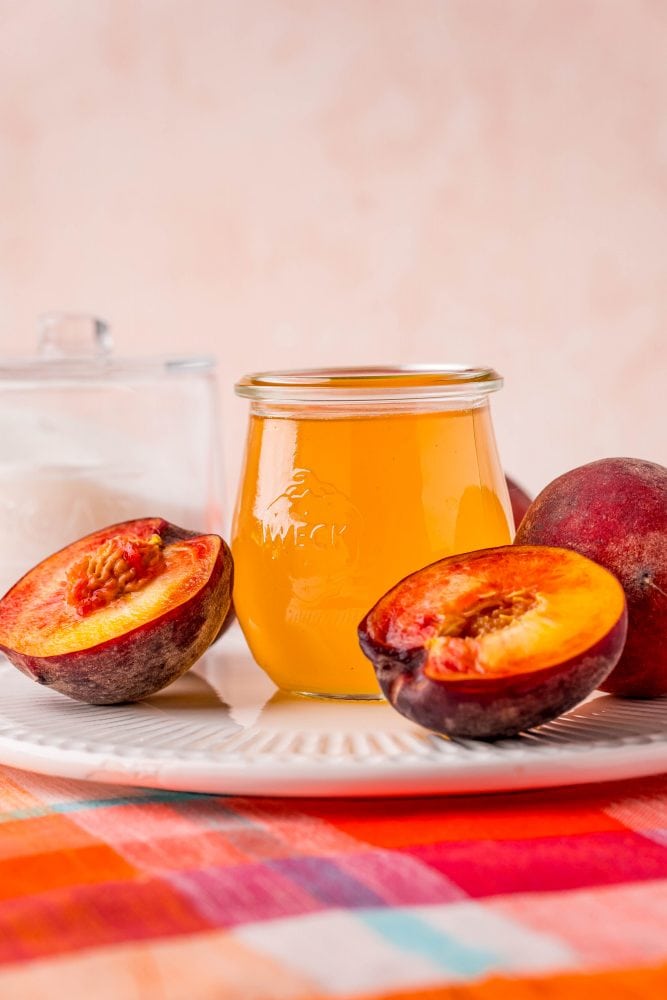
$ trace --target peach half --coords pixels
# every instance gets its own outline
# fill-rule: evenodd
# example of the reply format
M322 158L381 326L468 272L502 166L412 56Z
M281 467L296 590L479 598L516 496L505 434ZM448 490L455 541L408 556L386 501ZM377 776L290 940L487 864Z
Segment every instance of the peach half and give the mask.
M624 591L613 574L572 550L538 546L505 546L448 557L408 576L379 600L359 625L359 644L374 666L383 693L396 710L418 724L443 735L491 740L507 737L555 718L585 698L607 677L620 657L626 635L627 615Z
M205 652L222 627L230 607L232 568L232 556L226 544L218 535L201 535L175 526L160 518L146 518L113 525L80 539L40 563L15 584L0 601L0 650L27 676L77 700L96 705L135 701L153 694L179 677Z

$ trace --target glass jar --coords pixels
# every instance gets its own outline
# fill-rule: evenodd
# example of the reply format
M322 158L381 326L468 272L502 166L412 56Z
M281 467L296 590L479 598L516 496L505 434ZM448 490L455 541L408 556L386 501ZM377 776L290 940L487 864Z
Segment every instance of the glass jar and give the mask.
M247 375L236 384L236 392L252 401L244 467L234 521L235 609L252 653L277 686L292 693L339 698L376 698L380 696L372 666L359 649L356 632L359 621L384 592L412 571L449 554L508 543L511 539L511 514L504 475L497 454L489 408L489 394L502 386L500 375L488 368L433 367L308 370Z
M4 593L24 573L43 558L85 534L109 524L137 517L158 516L197 531L220 531L219 427L214 362L207 358L118 358L114 354L107 324L90 316L51 314L41 320L38 354L30 358L0 358L0 593Z

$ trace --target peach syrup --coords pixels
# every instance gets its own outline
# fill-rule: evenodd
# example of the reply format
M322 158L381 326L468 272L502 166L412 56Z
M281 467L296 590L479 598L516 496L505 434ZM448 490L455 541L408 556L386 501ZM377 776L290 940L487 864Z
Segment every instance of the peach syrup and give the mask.
M236 511L232 547L235 563L234 604L253 656L280 688L292 692L336 697L377 698L380 690L371 665L358 648L357 625L376 600L404 576L447 555L510 542L509 502L503 473L496 452L485 387L448 381L449 370L435 386L424 373L384 372L376 377L356 370L343 374L287 373L312 381L310 386L285 386L276 375L278 394L253 381L274 376L249 376L236 390L253 398L242 483ZM364 394L370 380L371 398Z

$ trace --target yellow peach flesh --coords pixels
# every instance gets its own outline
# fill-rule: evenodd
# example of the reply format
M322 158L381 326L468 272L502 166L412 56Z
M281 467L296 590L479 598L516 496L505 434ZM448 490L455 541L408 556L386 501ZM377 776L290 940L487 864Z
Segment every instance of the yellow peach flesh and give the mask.
M220 550L220 540L215 536L200 536L194 539L171 542L163 549L164 563L158 576L141 589L123 594L105 606L83 617L67 599L68 585L67 572L92 546L89 538L87 551L74 545L42 563L16 584L0 603L0 644L27 656L53 656L93 647L146 624L188 601L207 583ZM113 535L100 533L100 545Z
M455 560L449 560L445 572L440 564L434 564L389 592L376 608L369 629L371 637L399 649L422 645L428 653L424 673L447 681L466 680L476 676L502 676L534 672L562 663L580 655L606 635L612 622L623 616L624 592L616 578L605 569L569 550L540 547L514 547L508 554L495 551L465 554L459 570ZM492 602L495 594L500 601L515 593L528 594L534 599L501 627L491 628L479 635L456 636L449 623ZM420 609L429 614L427 626L420 623Z

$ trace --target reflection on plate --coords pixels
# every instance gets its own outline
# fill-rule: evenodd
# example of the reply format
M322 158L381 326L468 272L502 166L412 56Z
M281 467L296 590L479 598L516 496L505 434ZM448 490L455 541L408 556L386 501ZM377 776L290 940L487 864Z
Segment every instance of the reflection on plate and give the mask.
M560 718L518 738L493 744L440 738L408 722L383 702L341 702L296 698L279 692L252 660L239 633L232 631L206 655L194 670L167 689L139 704L111 707L86 706L35 684L2 659L0 665L3 696L0 706L0 762L48 774L124 784L213 793L304 796L453 794L552 786L624 778L663 772L667 762L667 699L652 701L622 701L606 695L597 696Z

